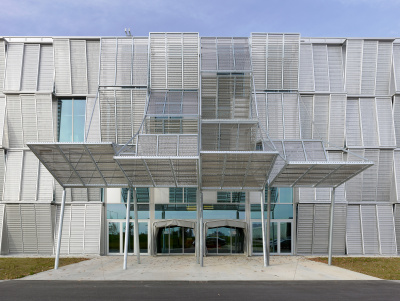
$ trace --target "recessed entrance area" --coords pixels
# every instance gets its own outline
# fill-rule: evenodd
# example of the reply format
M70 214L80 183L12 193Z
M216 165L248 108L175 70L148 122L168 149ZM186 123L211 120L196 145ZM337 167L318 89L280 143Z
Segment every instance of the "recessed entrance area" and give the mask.
M176 226L169 227L159 228L157 238L157 254L195 254L195 234L192 228Z
M206 246L207 254L217 255L244 254L244 232L242 228L230 227L217 227L215 228L208 229L206 239Z

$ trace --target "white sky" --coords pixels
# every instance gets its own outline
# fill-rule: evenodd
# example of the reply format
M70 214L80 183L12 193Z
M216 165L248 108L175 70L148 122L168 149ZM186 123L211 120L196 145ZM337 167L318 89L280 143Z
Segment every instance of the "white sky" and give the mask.
M239 0L124 0L0 0L0 36L125 36L124 28L131 28L133 36L147 36L149 32L199 32L201 36L250 36L250 32L290 32L299 33L304 37L400 37L400 0Z

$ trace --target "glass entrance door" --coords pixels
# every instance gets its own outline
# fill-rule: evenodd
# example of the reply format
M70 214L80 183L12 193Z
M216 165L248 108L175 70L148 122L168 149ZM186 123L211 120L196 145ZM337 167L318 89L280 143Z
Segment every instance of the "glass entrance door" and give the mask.
M206 238L206 248L208 254L216 254L220 255L227 254L240 254L244 253L244 233L243 229L239 228L223 227L218 227L216 228L212 228L208 230Z
M270 228L270 241L269 245L271 254L277 254L281 255L288 254L292 254L292 220L272 220ZM252 242L253 254L260 254L263 252L262 245L262 226L261 221L257 222L252 222Z
M113 255L121 255L124 253L125 237L126 232L129 232L128 254L134 254L134 222L130 222L128 231L126 229L126 224L125 220L117 220L108 221L108 254ZM148 223L146 220L145 222L139 221L139 246L141 254L148 254Z
M157 236L157 254L188 254L195 253L195 236L193 228L173 226L175 227L169 227L159 228Z

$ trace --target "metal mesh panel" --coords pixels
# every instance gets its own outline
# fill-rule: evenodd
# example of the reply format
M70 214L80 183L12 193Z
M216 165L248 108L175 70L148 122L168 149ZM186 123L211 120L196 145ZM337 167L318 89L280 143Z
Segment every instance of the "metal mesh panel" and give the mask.
M312 123L313 107L313 96L300 95L300 107L299 105L300 114L301 137L303 139L312 139L312 133L313 127Z
M21 91L37 91L38 72L39 62L40 44L25 44L24 47L23 64L22 68L21 81Z
M376 69L377 65L377 61L378 41L363 40L363 52L358 54L362 56L361 86L361 94L367 95L371 95L375 94Z
M314 91L315 89L314 68L313 63L312 44L306 44L302 43L300 46L300 51L299 74L299 91Z
M347 99L346 118L346 144L348 147L357 146L363 146L361 131L361 124L359 108L359 99Z
M377 212L377 216L379 231L380 253L385 255L390 254L390 255L397 254L395 227L393 211L393 208L391 204L386 205L378 205L376 208Z
M283 69L283 89L292 90L297 90L298 88L299 61L299 40L300 36L297 34L285 34L284 38Z
M55 77L55 90L57 94L71 94L72 90L71 83L71 74L70 51L70 45L68 39L53 39L54 55Z
M5 77L4 84L4 90L20 91L21 81L22 61L23 57L24 45L23 43L9 43L7 49L7 61Z
M39 167L39 162L35 155L30 151L24 151L22 171L21 187L20 200L24 201L28 201L32 202L37 200L38 171Z
M285 139L299 139L300 137L299 115L298 100L298 94L293 94L283 93L283 108L284 130L284 135Z
M131 91L122 91L116 90L115 94L116 98L116 110L117 144L123 144L128 142L133 135L132 120L132 106Z
M70 40L70 54L71 74L72 94L87 94L88 92L87 76L88 72L87 67L87 59L86 40Z
M267 93L267 107L268 133L271 139L283 139L284 132L283 119L283 111L282 98L282 94L278 94L274 93L273 94Z
M5 42L4 40L0 40L0 92L2 92L4 87L4 83L5 67Z
M360 92L361 84L361 76L362 56L361 56L363 44L363 40L357 40L347 39L346 44L346 53L347 57L346 58L346 93L353 95L359 95L361 91Z
M157 153L157 136L155 135L139 135L138 138L138 155L141 156L147 155L148 156L155 156Z
M129 38L118 38L117 41L116 69L116 79L115 81L116 85L131 85L132 79L131 75L132 73L132 63L133 39Z
M325 161L327 160L322 142L318 141L304 141L304 148L307 158L308 161Z
M87 69L87 76L88 94L96 94L96 93L98 89L99 69L100 43L99 41L86 41L86 47Z
M268 34L267 55L267 89L270 90L282 89L283 83L283 75L282 77L283 68L282 64L283 60L284 38L284 34Z
M100 142L101 140L100 127L100 118L99 99L97 99L93 97L88 97L86 101L86 118L85 127L86 141L91 142Z
M101 55L100 62L101 60L100 67L100 85L111 86L115 85L116 61L116 55L117 39L111 38L101 38Z
M328 139L328 134L329 112L329 102L330 98L329 95L314 95L314 111L313 122L314 120L313 129L313 139L321 139L327 141Z
M169 136L159 136L158 139L158 155L161 156L176 156L177 154L177 146L178 142L177 140L178 136L173 136L167 135Z
M322 92L330 91L329 73L328 62L328 52L327 45L318 44L314 44L313 47L314 70L315 86L315 91Z
M346 236L346 240L347 254L352 255L358 255L363 254L364 250L363 246L361 222L360 205L347 205L347 217Z
M376 95L389 95L389 87L392 69L392 41L378 41L378 54L376 70Z
M138 86L147 86L148 76L148 38L133 38L133 51L132 74L132 84Z
M4 191L3 200L8 201L19 201L20 197L20 193L21 177L22 169L23 151L9 151L7 154L6 168L5 181L5 187Z
M116 115L115 100L115 96L114 91L99 91L100 109L100 117L101 133L102 141L109 142L116 142Z
M23 132L24 144L28 143L26 142L38 141L38 137L37 122L36 118L37 114L36 109L36 101L34 95L27 95L23 94L20 96L21 100L21 110L22 116Z
M330 100L329 115L329 137L328 141L332 144L340 147L344 146L345 134L345 122L346 122L344 113L346 109L346 94L332 94Z
M53 49L53 45L42 44L40 47L40 58L39 65L38 82L37 91L53 91L54 77L54 64Z
M340 92L344 92L344 76L342 52L342 45L327 45L328 54L328 58L330 86L330 91L333 93Z
M372 205L361 205L362 223L362 228L364 248L364 254L378 254L380 253L378 233L378 229L376 211L376 206Z

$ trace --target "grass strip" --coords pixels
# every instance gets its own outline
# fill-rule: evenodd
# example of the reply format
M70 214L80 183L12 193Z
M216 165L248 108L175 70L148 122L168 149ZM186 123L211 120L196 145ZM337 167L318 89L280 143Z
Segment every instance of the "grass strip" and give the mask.
M400 257L332 257L332 265L368 275L382 279L389 280L400 280ZM318 257L309 259L317 262L328 263L328 257Z
M30 275L49 270L54 268L54 258L12 258L9 257L5 258L0 258L0 280L8 280L21 278ZM89 259L87 258L60 258L59 267L65 266L71 264L77 263Z

